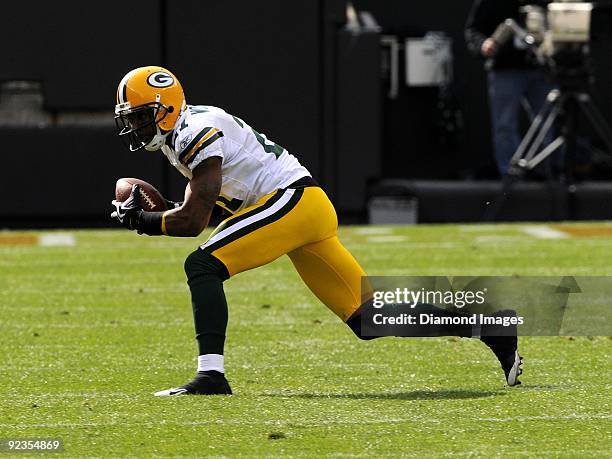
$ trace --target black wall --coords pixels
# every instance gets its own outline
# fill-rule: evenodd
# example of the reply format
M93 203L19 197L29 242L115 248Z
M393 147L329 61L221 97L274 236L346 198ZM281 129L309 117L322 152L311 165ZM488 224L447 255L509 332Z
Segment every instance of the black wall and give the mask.
M263 2L204 2L197 0L169 1L167 6L168 64L185 82L185 89L189 103L216 105L247 119L252 126L270 135L290 151L297 151L308 167L318 170L319 139L316 133L318 129L320 88L319 4L314 1L292 3L289 9L283 0L271 0Z
M322 183L335 175L323 169L334 165L323 150L325 124L326 114L334 110L324 101L323 83L331 78L324 67L326 48L335 46L330 33L339 25L342 2L337 0L311 0L294 4L278 0L205 2L193 0L151 0L88 2L59 0L34 6L26 2L9 2L3 8L4 22L0 34L4 46L3 63L0 67L0 81L25 79L41 81L46 108L53 113L80 110L97 110L107 113L110 122L114 106L116 86L123 75L132 68L144 65L164 65L176 72L185 88L188 103L218 105L241 117L296 155ZM58 206L58 197L68 198L68 189L86 190L74 197L70 215L105 216L116 177L148 175L161 191L176 199L183 196L185 180L164 162L159 154L131 154L125 150L111 129L53 127L46 129L0 129L0 138L7 151L20 151L2 169L0 180L2 191L20 188L24 178L38 186L24 189L19 201L0 213L5 225L12 219L38 215L68 216L70 202ZM143 165L140 173L132 167L141 161Z
M455 74L454 92L459 107L463 113L464 128L455 151L447 151L434 143L437 134L433 129L433 119L436 115L432 108L436 102L437 92L421 88L413 89L402 87L398 101L388 101L386 106L387 124L386 136L392 136L394 141L387 144L386 154L392 156L391 161L401 165L399 173L397 165L385 168L388 174L416 177L440 178L453 177L467 169L480 170L487 168L491 161L491 130L489 120L485 74L481 62L467 51L464 40L464 26L473 0L438 0L418 1L387 0L383 2L375 0L356 0L355 4L359 9L371 11L382 26L385 33L395 34L401 37L419 37L430 31L443 31L453 39L453 47Z
M0 80L27 79L42 81L46 104L49 109L107 109L112 116L116 87L119 80L131 68L160 62L162 55L160 46L161 10L161 0L113 0L82 2L74 0L59 0L52 2L5 2L0 37L3 47L0 69Z
M34 128L12 129L0 128L0 138L3 144L11 146L22 145L21 150L16 149L3 156L2 169L2 194L5 198L1 217L32 221L36 218L50 218L59 216L75 219L80 216L89 218L96 215L107 216L114 193L115 180L119 177L140 177L152 183L161 183L163 172L163 157L144 151L125 154L113 130L104 128L91 129L63 128L40 129Z
M420 37L429 30L443 30L454 38L456 104L463 110L464 129L453 148L438 148L432 126L434 94L402 88L399 101L384 101L377 77L381 63L375 36L349 37L343 32L344 0L310 0L301 2L228 0L223 1L169 0L92 1L59 0L49 3L7 2L3 7L3 26L0 30L3 47L0 81L20 79L42 80L46 108L53 113L78 110L97 110L112 116L117 82L128 70L141 65L158 64L168 66L182 79L189 103L219 105L241 117L298 156L327 189L342 211L363 210L366 182L381 176L438 178L464 176L465 170L479 171L491 165L490 132L484 72L478 60L467 53L463 39L463 28L472 0L384 0L354 0L357 9L372 11L383 27L383 33ZM59 207L57 199L68 193L68 188L88 190L78 196L77 214L106 218L105 207L117 176L148 176L170 198L181 198L185 181L157 155L127 153L111 129L54 127L46 130L0 128L0 140L11 157L0 172L0 191L23 188L23 182L42 183L44 196L36 186L25 189L19 203L0 212L3 223L14 217L68 213L70 202ZM599 47L599 99L608 115L612 107L611 62L604 48ZM609 17L600 21L605 32L597 43L610 44Z
M320 176L322 147L319 134L321 114L321 50L320 39L321 4L315 1L288 3L281 0L270 0L263 2L204 2L197 0L184 0L167 2L167 63L184 83L188 103L220 106L231 113L243 118L251 125L299 157L301 162L316 175Z

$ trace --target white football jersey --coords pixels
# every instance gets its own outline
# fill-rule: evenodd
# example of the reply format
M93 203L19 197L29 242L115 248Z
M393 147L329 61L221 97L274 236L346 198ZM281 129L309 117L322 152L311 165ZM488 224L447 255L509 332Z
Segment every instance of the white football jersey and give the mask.
M192 179L192 172L201 162L210 157L216 156L222 158L222 185L217 204L232 213L252 205L264 196L277 189L284 188L303 177L310 176L308 170L301 165L297 159L282 147L268 140L265 135L258 133L242 120L229 114L220 108L209 106L188 106L177 122L175 129L162 150L173 166L187 178Z

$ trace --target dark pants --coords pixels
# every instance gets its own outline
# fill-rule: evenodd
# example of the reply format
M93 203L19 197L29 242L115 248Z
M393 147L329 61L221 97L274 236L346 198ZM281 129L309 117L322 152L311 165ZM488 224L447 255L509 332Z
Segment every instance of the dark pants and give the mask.
M495 158L498 169L502 175L507 172L511 158L518 148L522 138L519 124L521 104L524 97L528 101L535 115L539 112L543 105L549 92L552 88L544 73L538 70L492 70L488 74L490 107L495 151ZM555 138L550 134L546 139L544 146L548 144Z

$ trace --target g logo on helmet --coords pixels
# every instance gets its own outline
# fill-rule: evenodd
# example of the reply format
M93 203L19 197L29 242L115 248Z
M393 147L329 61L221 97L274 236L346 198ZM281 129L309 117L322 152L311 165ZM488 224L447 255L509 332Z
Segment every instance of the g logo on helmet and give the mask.
M153 73L147 78L147 82L150 86L158 88L165 88L170 86L174 83L174 79L171 75L166 72L159 71Z

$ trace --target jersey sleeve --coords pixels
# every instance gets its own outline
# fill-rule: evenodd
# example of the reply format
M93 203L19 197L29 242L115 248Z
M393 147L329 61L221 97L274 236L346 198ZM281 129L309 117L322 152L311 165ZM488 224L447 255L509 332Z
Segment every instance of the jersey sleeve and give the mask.
M207 158L215 156L224 158L221 139L224 133L219 129L215 127L205 127L195 131L195 135L187 136L186 138L179 140L179 162L193 171L197 166Z

